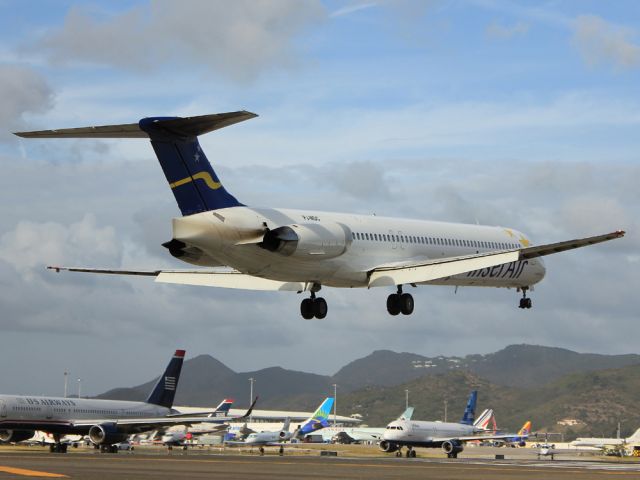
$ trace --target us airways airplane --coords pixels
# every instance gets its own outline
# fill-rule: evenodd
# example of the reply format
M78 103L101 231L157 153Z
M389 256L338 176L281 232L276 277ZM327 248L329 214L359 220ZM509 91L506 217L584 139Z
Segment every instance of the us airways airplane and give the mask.
M55 441L50 451L65 453L68 445L60 442L61 435L72 434L88 435L90 440L102 450L117 453L117 448L114 444L121 442L131 434L174 425L190 425L194 423L223 423L239 417L226 417L216 416L208 417L180 414L172 409L173 402L182 366L185 350L176 350L175 354L145 402L28 396L0 395L0 440L7 442L16 442L31 438L36 430L52 433ZM248 415L253 407L251 404Z
M402 288L426 284L439 285L501 287L514 288L522 293L519 308L531 308L532 302L526 293L545 276L544 256L622 237L623 231L535 246L525 234L513 228L473 225L349 214L246 206L224 188L199 145L198 136L258 116L246 111L233 112L191 117L144 117L139 123L15 133L25 138L149 138L182 214L173 220L173 238L163 244L174 257L191 264L209 268L189 270L122 270L55 266L51 269L93 273L152 276L158 282L256 290L309 292L309 297L301 301L300 310L304 319L323 318L327 315L327 301L316 295L323 286L345 288L393 287L397 291L388 296L386 306L390 315L411 314L414 309L413 297Z

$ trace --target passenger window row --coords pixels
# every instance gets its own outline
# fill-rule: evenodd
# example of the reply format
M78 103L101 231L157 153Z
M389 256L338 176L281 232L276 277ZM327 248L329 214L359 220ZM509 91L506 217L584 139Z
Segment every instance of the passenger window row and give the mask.
M510 249L519 247L517 243L484 241L446 238L405 235L387 234L352 232L352 236L353 240L414 244L433 245L463 247L481 249Z

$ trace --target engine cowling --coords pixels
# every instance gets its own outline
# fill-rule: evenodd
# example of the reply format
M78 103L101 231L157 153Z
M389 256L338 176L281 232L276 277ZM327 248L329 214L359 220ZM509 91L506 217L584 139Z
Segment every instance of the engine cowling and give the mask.
M445 454L450 455L456 455L461 452L462 452L464 448L460 442L453 440L451 441L446 441L442 443L442 448Z
M103 444L110 445L124 441L129 434L119 431L115 423L106 423L94 425L89 429L89 438L91 442L97 445L101 445Z
M379 444L379 448L383 451L389 453L390 453L394 452L398 450L398 445L390 442L386 440L382 440Z
M6 443L15 442L20 442L28 439L34 436L35 431L27 430L0 430L0 442Z
M273 229L266 232L259 246L269 251L285 256L290 256L308 259L321 259L332 258L342 255L346 250L351 241L351 232L349 228L342 224L331 222L294 224Z

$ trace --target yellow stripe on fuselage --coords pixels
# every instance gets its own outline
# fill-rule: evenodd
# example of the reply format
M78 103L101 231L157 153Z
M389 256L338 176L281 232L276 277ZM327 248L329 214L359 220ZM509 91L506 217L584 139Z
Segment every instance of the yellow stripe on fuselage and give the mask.
M199 179L203 180L210 189L215 190L221 188L222 184L218 182L215 182L209 173L205 171L203 171L195 174L195 175L187 177L170 184L170 188L173 189L193 181Z

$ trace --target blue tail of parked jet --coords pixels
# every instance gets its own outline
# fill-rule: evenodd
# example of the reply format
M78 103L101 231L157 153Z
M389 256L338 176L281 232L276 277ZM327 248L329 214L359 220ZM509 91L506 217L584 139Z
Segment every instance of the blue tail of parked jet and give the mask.
M473 425L475 418L475 412L477 400L477 393L478 393L475 389L470 395L464 413L460 422L462 424Z
M185 354L185 350L177 350L169 363L163 375L160 376L154 388L145 402L169 408L172 407Z
M297 436L302 437L307 434L312 433L317 430L327 427L329 424L328 420L331 412L331 409L334 403L334 398L328 396L309 419L298 429Z
M15 134L24 138L150 138L154 150L183 216L224 208L243 205L224 188L200 146L197 137L204 134L258 116L253 113L245 111L232 112L189 117L151 117L142 119L138 123L27 132L19 132Z

